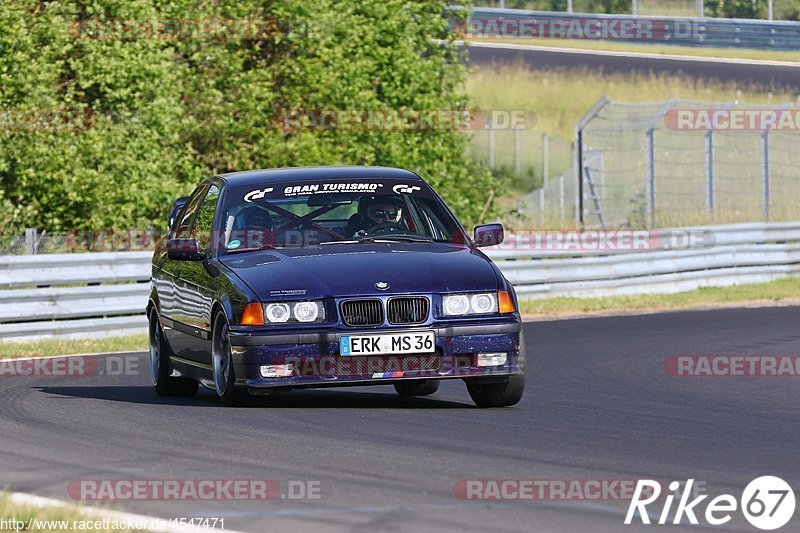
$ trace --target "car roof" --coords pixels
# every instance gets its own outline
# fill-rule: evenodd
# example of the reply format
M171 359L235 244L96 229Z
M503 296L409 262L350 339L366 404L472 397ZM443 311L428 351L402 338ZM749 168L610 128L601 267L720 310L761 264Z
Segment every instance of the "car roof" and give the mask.
M320 166L316 167L299 167L272 169L266 169L227 173L219 176L231 187L254 185L269 182L319 180L349 178L394 178L406 180L423 181L418 175L410 171L398 168L374 166Z

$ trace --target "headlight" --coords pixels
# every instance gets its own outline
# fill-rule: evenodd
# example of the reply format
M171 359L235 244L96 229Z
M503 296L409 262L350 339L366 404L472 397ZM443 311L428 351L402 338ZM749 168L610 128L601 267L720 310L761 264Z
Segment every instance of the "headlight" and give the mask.
M303 323L322 322L325 318L324 304L320 301L302 301L300 302L270 303L265 305L265 314L268 322L273 323L299 322Z
M315 322L320 314L322 306L317 303L319 302L299 302L294 305L293 314L296 319L300 322Z
M469 311L469 298L465 295L449 295L444 297L443 304L444 310L444 314L448 316L466 315Z
M498 302L496 293L479 293L475 294L457 294L445 295L443 299L443 310L445 316L459 316L477 314L491 314L498 313Z
M288 304L282 303L275 303L266 305L266 316L269 322L278 323L283 323L288 321L290 317L290 308Z

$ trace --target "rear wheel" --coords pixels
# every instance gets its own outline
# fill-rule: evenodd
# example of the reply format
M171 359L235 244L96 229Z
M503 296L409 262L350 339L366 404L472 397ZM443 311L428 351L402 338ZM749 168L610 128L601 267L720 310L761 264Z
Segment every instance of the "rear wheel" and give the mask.
M424 396L434 394L439 389L439 382L436 380L424 380L422 381L406 381L394 383L394 387L398 395L405 397Z
M514 405L519 402L523 395L525 383L525 374L510 376L502 381L483 383L466 381L468 391L475 404L479 407L502 407Z
M159 322L157 310L152 308L149 315L150 367L151 378L156 394L163 396L194 396L197 392L199 383L188 378L175 377L171 376L171 363L169 358L172 352L165 338Z
M212 367L215 390L221 402L227 406L236 406L242 404L246 396L244 392L235 388L235 375L228 333L228 323L224 313L220 311L215 317L212 339Z

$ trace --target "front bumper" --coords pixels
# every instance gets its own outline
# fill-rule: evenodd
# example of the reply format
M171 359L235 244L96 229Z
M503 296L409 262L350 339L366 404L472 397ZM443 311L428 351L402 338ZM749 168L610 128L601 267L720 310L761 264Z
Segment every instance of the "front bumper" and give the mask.
M524 373L524 359L521 349L521 323L516 320L490 323L467 324L372 330L340 330L284 332L273 334L265 334L231 328L230 337L237 386L253 389L263 389L281 387L306 387L369 384L411 379L440 379L478 377L499 377ZM370 356L356 357L339 355L339 341L342 336L400 333L415 330L433 330L436 337L434 352L421 354ZM264 378L260 371L261 365L292 365L295 369L290 377ZM507 353L506 363L498 366L477 366L477 353Z

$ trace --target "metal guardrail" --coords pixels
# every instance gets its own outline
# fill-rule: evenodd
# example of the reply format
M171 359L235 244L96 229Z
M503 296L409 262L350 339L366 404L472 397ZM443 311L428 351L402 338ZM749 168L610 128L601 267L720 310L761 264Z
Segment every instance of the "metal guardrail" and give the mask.
M515 242L513 237L498 250L487 250L487 255L497 262L504 274L514 284L519 297L548 297L563 296L588 297L680 292L707 286L723 286L770 281L800 272L800 222L785 223L754 223L696 227L648 232L653 242L665 242L674 233L704 235L704 246L684 249L666 249L620 253L610 250L580 250L569 252L536 248Z
M609 250L584 250L568 252L535 248L524 242L523 237L511 235L501 247L486 249L522 297L593 296L680 292L701 287L763 282L800 273L800 223L758 223L663 230L647 233L655 243L665 239L675 232L701 234L706 247L654 250L622 253ZM144 310L149 290L151 252L119 252L0 257L0 340L16 340L49 337L78 337L129 334L147 330Z
M144 309L150 289L150 264L153 252L119 252L115 253L93 253L22 256L0 256L0 340L15 340L54 337L67 337L107 336L139 333L147 330Z
M705 47L730 47L781 50L800 50L800 23L792 21L767 21L739 19L640 16L616 14L611 15L578 13L552 12L491 8L473 8L468 28L482 36L502 38L548 37L574 39L609 40ZM463 10L462 6L450 6L448 10ZM623 26L639 29L624 30ZM501 24L506 21L510 21L505 27ZM525 21L524 26L519 23Z

